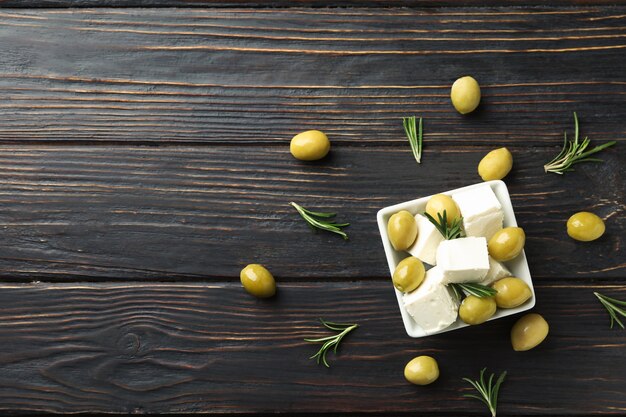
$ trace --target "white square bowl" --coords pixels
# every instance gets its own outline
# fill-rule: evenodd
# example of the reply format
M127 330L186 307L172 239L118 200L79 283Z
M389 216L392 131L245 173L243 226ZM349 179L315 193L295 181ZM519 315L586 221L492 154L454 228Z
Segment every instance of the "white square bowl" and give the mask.
M395 251L389 240L387 230L387 223L392 214L405 209L414 215L425 211L426 204L432 195L383 208L377 214L377 220L391 276L398 263L403 259L411 255L406 252ZM535 304L535 294L525 252L523 252L513 260L503 263L511 271L512 275L525 281L531 289L532 298L517 308L505 309L498 308L497 312L488 320L493 320L522 312L533 308ZM486 185L491 187L502 206L504 214L504 227L517 226L516 220L507 187L503 181L488 181L440 193L448 195L461 191L469 190ZM391 288L395 291L404 325L408 335L415 338L423 337L467 327L468 325L457 318L457 321L448 327L438 332L427 334L421 328L413 319L405 309L402 299L403 293L395 289L390 279Z

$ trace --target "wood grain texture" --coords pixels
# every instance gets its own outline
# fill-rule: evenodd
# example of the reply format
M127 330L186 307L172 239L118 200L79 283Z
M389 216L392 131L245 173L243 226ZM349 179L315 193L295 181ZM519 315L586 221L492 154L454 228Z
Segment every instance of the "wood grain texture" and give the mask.
M600 6L625 5L625 0L486 0L297 0L293 1L279 0L38 0L0 0L0 7L21 8L33 8L52 7L56 8L75 7L209 7L245 7L258 8L289 7L369 7L376 8L399 7L419 7L424 8L433 7L488 6L522 6L526 7L531 6Z
M502 415L623 415L626 410L626 380L623 372L606 373L626 360L623 330L609 330L607 314L593 295L594 290L625 299L625 282L617 279L613 285L582 285L576 280L537 282L537 310L551 323L549 339L533 351L517 353L510 348L509 333L516 316L482 325L423 339L410 339L404 331L390 282L280 284L277 298L260 302L246 294L237 284L132 284L0 285L0 326L4 343L0 344L0 410L138 413L209 411L215 413L282 412L398 412L411 410L411 415L484 415L484 405L461 397L469 389L460 377L477 375L483 365L494 371L510 372L500 394L499 411ZM315 321L321 316L339 321L357 322L362 326L345 340L337 358L331 357L331 369L326 369L307 359L317 349L301 339L326 334ZM436 356L442 371L439 381L428 388L412 386L404 381L402 370L406 362L420 353Z
M292 158L287 147L167 147L163 148L127 147L0 147L0 224L3 240L0 256L0 277L7 279L221 279L226 276L236 280L242 266L253 261L265 264L281 279L296 280L312 277L323 279L387 278L388 271L375 218L377 211L386 206L478 182L475 166L490 148L468 147L425 148L422 165L416 165L408 145L402 147L335 147L328 158L318 163L303 163ZM527 241L526 249L533 275L538 278L570 276L602 279L625 276L624 252L626 229L624 212L625 146L618 146L604 153L605 164L583 165L576 172L561 176L543 173L542 165L558 151L551 148L512 148L516 167L507 179L518 223L526 229ZM292 200L310 208L339 212L338 219L350 222L348 243L328 232L313 232L289 205ZM594 243L575 242L566 235L565 222L572 213L589 209L606 219L607 233Z
M626 49L626 7L548 8L327 9L167 9L126 9L0 10L0 143L62 142L152 144L156 143L217 144L231 143L284 144L298 131L314 128L325 130L335 142L357 144L370 142L404 145L404 136L398 119L412 113L425 116L427 137L433 147L443 140L458 143L554 145L560 143L564 129L572 131L572 111L578 111L583 123L583 131L598 141L623 140L626 136L626 78L622 67ZM482 84L483 102L480 111L470 117L459 116L449 103L449 88L457 76L473 74Z
M501 415L626 415L624 332L608 329L608 317L592 291L626 300L625 262L626 80L626 5L603 7L585 1L556 0L569 8L493 7L440 8L431 0L392 0L383 6L430 6L426 8L272 8L278 6L382 6L378 0L299 0L290 3L237 0L79 0L9 1L0 6L253 6L257 9L173 8L0 9L0 234L0 413L282 413L286 414L355 413L383 415L485 415L482 404L461 398L468 388L459 378L477 375L481 367L510 372L499 399ZM476 164L489 149L507 145L516 157L514 170L507 180L518 222L527 230L526 250L537 293L537 309L552 325L548 341L532 352L514 353L507 338L515 317L419 341L405 336L375 222L376 211L387 205L478 182ZM580 113L583 133L598 143L616 139L618 145L602 154L605 164L583 166L565 177L544 174L541 166L558 152L564 130L572 131L572 111ZM347 340L330 371L306 359L316 350L301 339L324 334L315 320L319 317L362 324ZM311 128L326 130L334 144L329 158L317 163L299 163L289 155L287 143L294 133ZM266 264L279 280L277 298L261 302L248 296L237 284L240 268L251 261ZM484 94L480 110L467 118L456 114L448 102L449 85L465 73L478 77ZM339 213L339 219L351 222L348 243L331 234L311 232L287 202ZM594 211L606 219L607 234L594 243L573 242L565 233L565 219L580 209ZM436 356L442 368L442 378L432 387L416 388L403 381L402 366L418 353ZM426 117L424 163L416 166L399 123L407 113ZM494 6L495 0L448 0L437 5ZM518 0L504 0L496 5L519 5Z

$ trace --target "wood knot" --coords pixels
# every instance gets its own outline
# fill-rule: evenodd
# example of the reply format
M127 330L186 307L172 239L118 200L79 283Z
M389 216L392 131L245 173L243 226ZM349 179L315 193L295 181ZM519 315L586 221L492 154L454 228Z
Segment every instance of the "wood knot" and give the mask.
M140 342L140 338L137 334L133 333L127 333L120 338L118 342L118 346L124 354L133 355L137 353L139 349L141 344Z

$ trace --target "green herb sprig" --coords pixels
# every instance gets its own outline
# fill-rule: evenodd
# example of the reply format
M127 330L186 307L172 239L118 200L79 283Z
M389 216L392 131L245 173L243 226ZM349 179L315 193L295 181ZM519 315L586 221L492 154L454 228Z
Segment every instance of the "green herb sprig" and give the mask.
M350 223L336 223L323 219L331 219L337 215L335 213L315 212L309 210L293 202L288 203L294 207L305 221L313 228L324 230L341 235L345 240L349 240L347 234L341 230L342 228L350 225Z
M499 390L506 376L507 372L505 371L500 375L494 385L493 380L496 374L491 374L487 382L485 381L484 374L487 368L482 368L479 379L475 381L468 378L464 378L462 379L470 384L479 392L480 396L469 394L465 394L464 397L473 398L485 403L491 412L492 417L496 417L497 402Z
M326 367L330 367L326 358L327 353L331 348L336 355L338 346L344 337L353 330L360 326L357 324L346 324L329 322L319 318L323 326L330 330L339 332L338 334L326 337L313 339L303 339L307 342L316 343L321 343L323 344L317 353L308 359L316 359L317 364L323 363Z
M606 309L610 316L610 328L613 329L615 322L623 329L625 328L623 323L618 316L626 317L626 307L626 302L605 296L595 291L594 294Z
M491 297L497 294L497 290L491 287L487 286L477 283L453 283L448 285L453 291L457 298L460 300L462 299L464 294L474 295L479 298Z
M462 237L462 232L461 227L463 218L461 217L457 218L453 220L451 225L448 225L447 219L447 215L446 210L443 210L443 214L437 212L438 220L436 220L429 214L425 212L423 213L428 219L437 229L444 237L445 239L450 240Z
M403 126L411 147L414 156L418 164L421 163L421 158L423 146L423 125L421 116L419 119L419 123L416 127L416 119L415 115L410 117L403 118Z
M602 160L597 158L590 158L589 156L616 144L616 141L611 141L598 146L588 151L585 151L591 141L586 137L579 143L579 126L576 112L574 112L575 129L574 140L568 141L566 131L564 135L564 143L563 148L559 154L551 161L543 166L546 173L550 172L562 175L566 172L575 170L571 167L575 164L585 162L602 162Z

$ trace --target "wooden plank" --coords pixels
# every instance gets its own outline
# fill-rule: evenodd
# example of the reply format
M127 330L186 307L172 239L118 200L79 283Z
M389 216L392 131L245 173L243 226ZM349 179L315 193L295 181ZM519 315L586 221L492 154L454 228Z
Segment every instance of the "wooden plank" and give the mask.
M578 111L583 121L583 132L600 141L613 140L623 141L626 136L626 80L623 69L626 44L625 7L558 9L545 8L385 9L170 9L131 9L5 10L0 13L0 95L1 143L65 142L149 144L167 142L285 144L298 131L314 128L325 130L336 142L357 144L380 142L405 146L399 119L412 113L426 117L427 140L434 147L440 142L551 145L560 143L564 129L572 131L572 111ZM468 118L458 115L449 103L449 87L457 77L471 73L482 83L484 99L480 111Z
M378 8L397 7L436 7L485 6L564 6L569 7L587 5L592 6L621 5L626 4L623 0L520 0L387 0L298 0L294 1L278 0L267 1L259 0L43 0L39 1L33 0L1 0L0 7L25 8L56 7L60 8L65 7L252 7L256 8L283 7L370 7Z
M622 415L626 410L625 347L622 329L609 329L608 316L593 295L593 290L626 299L625 280L616 281L614 285L583 284L578 279L537 282L538 311L550 322L551 334L540 347L525 353L511 350L508 333L517 316L487 324L423 339L411 339L405 335L390 282L318 283L279 283L279 295L273 300L259 301L247 295L237 284L64 284L0 285L0 369L0 407L3 411L137 413L182 412L242 413L251 412L409 412L413 415L484 415L484 405L461 397L469 388L460 377L476 376L483 365L494 371L509 371L500 395L499 412L503 415ZM344 341L338 358L331 357L331 369L326 369L307 359L317 349L301 339L325 334L316 323L318 317L358 323L362 326ZM440 381L429 387L414 387L404 381L402 371L406 362L420 353L436 356L442 370Z
M489 147L425 148L421 166L416 164L407 144L403 147L334 147L329 158L317 163L303 163L292 158L287 147L98 147L38 146L0 147L0 221L3 243L0 278L25 280L112 279L219 279L236 276L243 265L255 261L268 265L279 278L297 280L309 277L325 279L387 278L388 272L374 215L385 206L479 182L476 166ZM605 163L581 165L578 171L561 176L543 173L542 165L558 151L550 148L512 148L516 166L507 181L518 221L527 231L527 252L533 277L540 278L560 276L606 278L625 277L624 253L626 229L624 213L624 145L604 152ZM289 205L293 200L307 207L339 212L338 220L350 221L348 242L327 232L313 232ZM566 235L565 222L572 213L584 210L594 211L606 219L607 234L594 243L575 242Z

